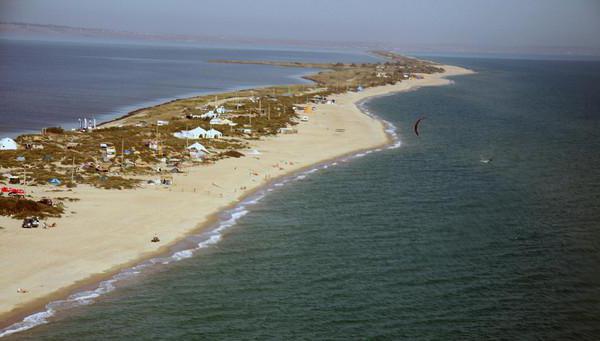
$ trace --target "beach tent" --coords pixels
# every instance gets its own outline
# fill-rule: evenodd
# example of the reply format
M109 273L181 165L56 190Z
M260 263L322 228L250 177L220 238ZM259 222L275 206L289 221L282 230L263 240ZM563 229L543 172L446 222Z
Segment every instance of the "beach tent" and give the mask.
M200 151L208 153L208 151L202 144L198 143L195 143L187 147L188 150L193 151Z
M209 123L212 125L223 125L236 126L237 124L228 119L213 118Z
M0 139L0 150L16 150L17 148L17 143L12 139L7 137L5 138Z
M61 184L61 181L60 180L56 178L53 178L49 180L48 181L49 184L57 186Z
M215 118L211 119L209 123L212 125L221 125L226 124L223 119L218 118Z
M205 137L207 131L200 127L197 127L197 128L190 130L187 131L183 130L179 132L174 133L174 136L181 139L198 139L202 137Z
M208 138L219 138L223 136L223 134L217 130L211 128L211 129L206 132L205 137Z
M213 113L215 112L211 110L199 116L203 119L211 119L217 117L217 114Z

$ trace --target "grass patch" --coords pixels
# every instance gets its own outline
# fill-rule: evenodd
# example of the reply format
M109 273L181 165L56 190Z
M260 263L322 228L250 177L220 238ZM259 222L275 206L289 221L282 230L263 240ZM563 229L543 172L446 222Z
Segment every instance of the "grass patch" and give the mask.
M27 199L19 199L3 197L0 197L0 215L19 219L23 219L32 216L37 216L41 218L50 217L60 217L64 211L62 205L55 206L51 206Z

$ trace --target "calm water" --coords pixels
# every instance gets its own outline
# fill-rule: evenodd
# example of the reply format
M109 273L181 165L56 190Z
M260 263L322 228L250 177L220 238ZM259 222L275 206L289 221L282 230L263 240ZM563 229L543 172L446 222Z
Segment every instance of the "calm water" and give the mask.
M371 154L318 171L272 191L232 227L225 231L222 241L197 252L193 257L164 266L125 284L93 304L69 310L46 324L16 335L11 339L78 340L124 339L404 339L412 340L553 339L593 340L600 335L600 159L600 63L454 59L446 61L478 69L478 75L456 78L453 86L425 89L378 99L369 103L367 108L397 125L403 143L402 147ZM424 115L419 139L412 134L412 122Z
M70 127L76 126L78 117L95 117L100 120L122 115L141 106L147 106L194 94L221 92L236 88L305 82L298 76L311 70L250 65L229 65L209 63L207 61L218 59L273 60L295 60L331 62L343 61L352 62L375 60L366 54L323 52L308 52L258 49L254 50L173 46L41 42L0 39L0 136L10 135L59 124Z

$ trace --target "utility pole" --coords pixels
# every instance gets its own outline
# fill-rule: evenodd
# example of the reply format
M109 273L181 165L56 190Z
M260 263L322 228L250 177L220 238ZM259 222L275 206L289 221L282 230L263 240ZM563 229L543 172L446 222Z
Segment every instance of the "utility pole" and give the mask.
M121 164L121 168L124 169L124 140L123 137L121 142L122 151Z
M156 151L155 151L157 159L160 155L160 138L158 130L158 123L156 126Z
M71 184L75 183L74 182L74 178L75 168L74 155L72 159L72 163L71 180Z

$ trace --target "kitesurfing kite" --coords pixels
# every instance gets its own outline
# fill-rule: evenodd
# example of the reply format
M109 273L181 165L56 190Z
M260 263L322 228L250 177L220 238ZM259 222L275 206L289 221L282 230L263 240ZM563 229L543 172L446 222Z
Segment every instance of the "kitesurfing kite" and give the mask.
M414 126L414 132L416 136L419 136L419 130L418 130L420 122L424 119L426 118L424 117L419 118L415 123Z

